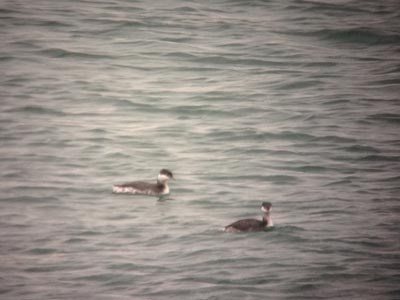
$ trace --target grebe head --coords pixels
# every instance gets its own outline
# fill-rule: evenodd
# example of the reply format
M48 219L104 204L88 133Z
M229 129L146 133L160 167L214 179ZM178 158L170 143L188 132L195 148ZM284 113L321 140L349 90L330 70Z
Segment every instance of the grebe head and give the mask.
M263 202L261 208L262 211L266 213L270 212L272 209L272 204L269 202Z
M173 179L173 175L172 172L166 169L162 169L159 174L157 178L157 181L161 183L166 183L168 180Z

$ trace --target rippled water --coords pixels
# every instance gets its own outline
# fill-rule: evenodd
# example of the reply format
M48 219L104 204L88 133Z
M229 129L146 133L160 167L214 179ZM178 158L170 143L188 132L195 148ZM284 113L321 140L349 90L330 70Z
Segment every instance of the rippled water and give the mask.
M0 3L0 72L1 76L0 139L1 185L0 208L0 299L399 299L400 269L399 213L400 171L399 139L400 7L397 1L198 1L23 1L17 0ZM161 168L171 168L177 180L171 183L171 195L165 199L111 194L112 184L138 179L154 180ZM275 228L268 232L245 234L226 234L220 229L237 219L251 217L261 218L260 205L263 200L272 202Z

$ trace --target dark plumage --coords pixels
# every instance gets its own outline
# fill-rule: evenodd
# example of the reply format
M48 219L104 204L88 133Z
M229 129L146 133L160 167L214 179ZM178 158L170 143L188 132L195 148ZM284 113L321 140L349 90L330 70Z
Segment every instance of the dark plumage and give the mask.
M264 213L263 218L262 220L250 219L245 219L239 220L225 227L224 231L229 232L242 232L259 231L263 230L267 227L272 227L273 225L272 219L270 215L270 212L272 208L272 204L268 202L263 202L261 208L261 209Z

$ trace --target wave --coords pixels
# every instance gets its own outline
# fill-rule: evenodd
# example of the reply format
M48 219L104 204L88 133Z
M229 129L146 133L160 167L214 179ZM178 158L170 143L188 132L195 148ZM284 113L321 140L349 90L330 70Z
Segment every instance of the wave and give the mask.
M360 145L356 144L358 145L354 145L342 148L343 151L353 153L379 153L380 151L372 146Z
M6 112L15 113L25 113L29 114L46 115L60 116L64 116L67 114L59 110L48 108L42 106L34 105L25 105L27 106L23 106L6 110Z
M321 85L323 84L323 81L317 80L299 80L288 83L286 83L278 85L275 89L280 90L288 90L301 89L308 88Z
M239 140L243 141L254 140L269 140L267 139L276 140L304 141L311 141L317 139L316 137L312 135L299 132L291 131L283 131L278 133L264 132L259 132L251 130L245 130L240 132L223 130L215 131L209 133L209 137L219 140L229 141L230 140Z
M59 48L46 48L48 49L44 49L36 51L36 54L43 56L54 58L65 58L86 59L91 59L95 60L102 59L110 59L113 57L109 55L90 53L89 53L74 51L67 50Z
M305 166L293 167L289 169L297 172L310 173L318 174L326 172L330 169L328 168L323 166L315 165L303 165Z
M325 29L310 31L291 30L289 31L276 31L276 33L281 34L299 36L310 37L319 38L317 39L338 43L350 44L373 45L397 45L400 41L400 34L379 32L379 30L359 27L358 28L338 29Z
M316 35L321 37L322 39L345 43L351 43L371 45L394 44L398 44L400 41L400 35L384 33L369 29L361 28L355 28L357 29L335 30L331 29L327 29L315 32Z
M52 254L58 251L54 248L34 248L27 251L31 254L40 255L45 255Z
M299 178L294 176L286 175L243 175L239 176L212 176L207 179L218 182L219 181L231 181L236 180L240 182L244 181L259 182L270 182L284 184L290 184L294 182L299 180Z
M60 201L55 197L51 197L47 196L48 197L36 196L37 197L31 196L17 196L13 197L8 197L0 198L0 202L19 203L25 203L29 204L36 203L52 203Z
M367 116L367 120L371 120L388 122L389 123L400 124L400 114L390 113L377 113L379 114L374 114Z
M358 159L359 161L378 162L400 162L400 156L381 155L367 155Z

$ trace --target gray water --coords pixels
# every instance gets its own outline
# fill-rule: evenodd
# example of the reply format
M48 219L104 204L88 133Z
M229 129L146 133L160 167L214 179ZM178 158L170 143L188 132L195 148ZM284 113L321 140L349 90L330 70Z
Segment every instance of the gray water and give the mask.
M179 1L49 1L2 1L0 5L0 142L1 182L0 211L0 299L400 299L400 154L400 8L399 1L310 1L294 0L272 1ZM112 194L111 185L137 179L154 181L161 167L171 169L177 179L170 184L171 194L164 198ZM235 234L221 232L224 226L240 218L261 218L260 204L264 201L272 202L275 228L266 232Z

